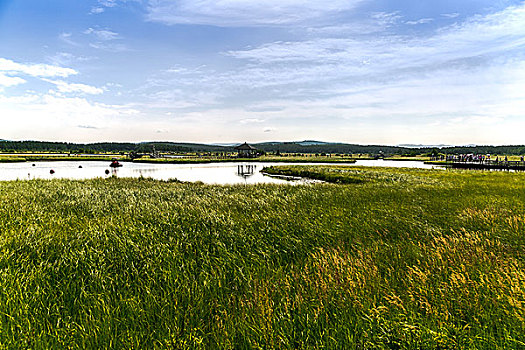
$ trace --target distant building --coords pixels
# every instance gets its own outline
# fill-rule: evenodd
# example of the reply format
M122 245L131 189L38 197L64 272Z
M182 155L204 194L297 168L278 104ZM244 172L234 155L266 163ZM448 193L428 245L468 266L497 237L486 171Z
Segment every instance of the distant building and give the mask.
M242 144L234 148L238 153L238 157L243 158L252 158L257 157L258 153L258 150L254 147L250 145L245 142L245 143Z

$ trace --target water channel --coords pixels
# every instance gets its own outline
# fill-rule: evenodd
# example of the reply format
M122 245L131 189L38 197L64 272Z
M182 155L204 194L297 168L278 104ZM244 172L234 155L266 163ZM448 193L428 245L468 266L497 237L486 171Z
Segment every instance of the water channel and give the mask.
M280 165L312 165L321 163L277 163L237 162L197 164L173 164L151 163L140 163L122 162L123 166L119 168L109 168L109 162L99 161L56 161L48 162L0 163L0 181L10 180L47 179L57 178L80 179L115 176L122 177L149 177L161 180L177 179L183 181L201 182L212 184L239 184L274 183L290 183L290 181L265 175L260 172L265 166ZM340 163L336 165L386 167L399 167L433 169L434 166L415 161L359 160L355 163Z

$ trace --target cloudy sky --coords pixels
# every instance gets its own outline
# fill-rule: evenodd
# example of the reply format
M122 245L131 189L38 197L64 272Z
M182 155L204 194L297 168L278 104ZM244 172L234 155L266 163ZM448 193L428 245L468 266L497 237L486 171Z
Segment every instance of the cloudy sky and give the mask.
M208 142L319 140L366 144L525 144L525 1L505 0L446 0L432 1L410 0L120 0L0 0L0 139L21 140L51 140L77 142L154 140Z

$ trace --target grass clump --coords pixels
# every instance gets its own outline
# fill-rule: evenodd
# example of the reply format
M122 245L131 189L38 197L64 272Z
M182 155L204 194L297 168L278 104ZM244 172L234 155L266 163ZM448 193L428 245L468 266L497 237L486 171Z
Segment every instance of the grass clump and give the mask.
M0 182L0 346L10 348L402 348L457 348L516 349L525 347L525 286L524 257L525 207L524 174L512 173L352 168L351 173L341 167L324 166L317 170L363 180L348 185L322 184L303 186L262 185L250 186L223 186L157 181L149 179L40 180Z
M262 172L267 174L279 176L292 177L299 177L339 184L357 184L369 182L379 182L385 184L393 184L403 182L413 184L422 182L431 183L437 183L432 178L417 175L418 171L411 171L408 169L399 170L395 168L375 169L372 171L366 167L347 166L343 165L339 166L322 166L300 165L294 165L292 166L275 166L263 168Z

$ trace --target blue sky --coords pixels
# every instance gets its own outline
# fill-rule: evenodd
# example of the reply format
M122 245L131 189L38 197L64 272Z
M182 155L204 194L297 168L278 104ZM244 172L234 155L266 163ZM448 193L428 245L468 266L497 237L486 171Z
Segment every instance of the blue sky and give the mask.
M366 144L525 144L525 2L500 0L425 1L347 0L317 1L295 0L46 0L0 1L0 139L24 140L28 139L78 142L163 140L200 142L283 141L310 139Z

